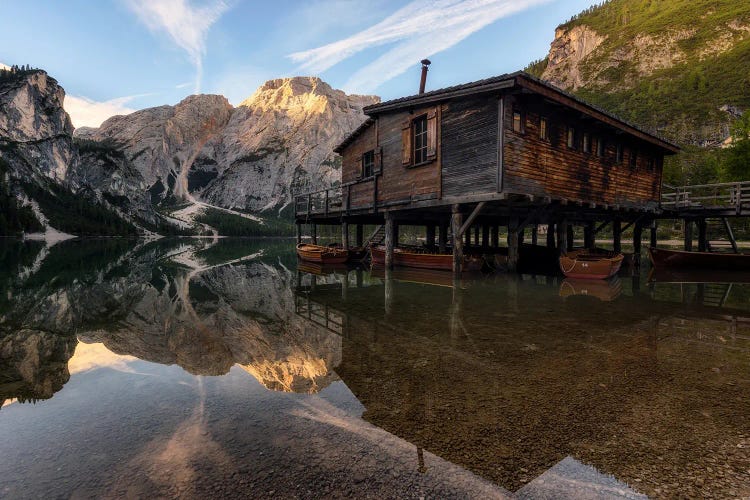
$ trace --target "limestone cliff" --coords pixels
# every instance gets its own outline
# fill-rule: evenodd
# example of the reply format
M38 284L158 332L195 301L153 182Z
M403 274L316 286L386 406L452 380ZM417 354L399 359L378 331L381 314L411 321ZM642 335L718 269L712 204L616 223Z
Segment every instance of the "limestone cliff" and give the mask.
M731 123L741 111L750 108L750 65L750 2L698 0L672 0L668 2L645 2L641 0L610 0L585 11L558 27L546 58L527 68L538 76L649 130L681 143L701 145L720 145L728 136Z
M122 153L138 172L155 203L197 200L220 207L256 212L282 207L290 203L292 186L316 188L330 185L339 180L339 165L332 151L336 144L365 119L361 108L378 101L376 97L349 95L332 88L318 78L297 77L269 81L234 109L224 97L213 95L190 96L175 106L162 106L108 119L97 129L83 129L75 132L78 138L102 143L106 142Z

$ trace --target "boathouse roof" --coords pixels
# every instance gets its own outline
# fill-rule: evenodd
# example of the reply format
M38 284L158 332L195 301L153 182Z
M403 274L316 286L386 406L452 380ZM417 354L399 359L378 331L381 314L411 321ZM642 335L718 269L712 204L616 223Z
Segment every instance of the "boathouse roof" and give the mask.
M391 100L368 106L363 109L364 113L370 117L334 149L338 154L374 122L373 117L383 113L432 104L454 98L481 94L518 87L527 92L541 95L553 102L578 111L665 150L669 153L676 153L680 150L678 146L652 133L646 131L606 111L525 72L520 71L423 93Z

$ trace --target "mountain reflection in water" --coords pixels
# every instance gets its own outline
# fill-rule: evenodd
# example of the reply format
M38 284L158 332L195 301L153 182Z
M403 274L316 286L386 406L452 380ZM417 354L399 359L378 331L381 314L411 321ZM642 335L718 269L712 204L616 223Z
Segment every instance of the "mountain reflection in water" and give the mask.
M145 244L118 240L68 241L48 248L37 242L5 242L0 249L0 391L0 471L7 480L0 496L71 495L88 496L244 494L256 496L506 496L542 497L555 492L575 496L748 496L750 485L750 286L739 283L672 283L622 276L607 282L583 283L549 276L481 275L456 282L446 273L401 269L392 272L299 267L289 241L224 240L164 240ZM58 452L46 457L44 450L50 447L89 456L80 462ZM262 385L249 383L246 372Z

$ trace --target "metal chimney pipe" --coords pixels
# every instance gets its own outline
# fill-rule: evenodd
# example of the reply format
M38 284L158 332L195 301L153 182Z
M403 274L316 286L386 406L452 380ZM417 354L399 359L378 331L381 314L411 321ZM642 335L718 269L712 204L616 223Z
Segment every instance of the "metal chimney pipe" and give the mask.
M424 59L421 61L422 67L420 85L419 90L419 94L424 94L425 90L428 67L431 63L431 61L427 59Z

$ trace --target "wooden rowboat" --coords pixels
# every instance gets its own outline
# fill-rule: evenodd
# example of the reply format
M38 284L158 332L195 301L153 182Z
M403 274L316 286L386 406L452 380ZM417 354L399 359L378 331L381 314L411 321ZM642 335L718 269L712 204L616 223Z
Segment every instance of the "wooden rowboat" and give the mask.
M453 270L453 254L422 253L399 248L394 248L393 257L393 266L399 266L425 269L446 270ZM463 270L468 271L475 271L481 269L483 262L482 258L474 256L464 256ZM373 266L385 266L385 247L381 246L372 246L371 252Z
M692 252L676 250L671 250L659 248L649 248L649 257L652 263L655 268L671 268L704 269L743 271L750 270L750 255L746 254L722 253L700 252Z
M582 279L606 279L616 274L619 270L625 257L620 253L596 251L595 253L585 249L571 251L559 257L559 264L562 271L567 278Z
M606 280L594 280L588 279L584 280L571 278L567 278L562 281L559 291L559 296L565 299L575 296L587 296L594 297L604 302L612 301L620 296L622 289L622 283L618 277L614 277Z
M296 248L298 257L303 260L311 262L326 264L336 264L345 263L349 257L349 253L346 249L299 243Z

